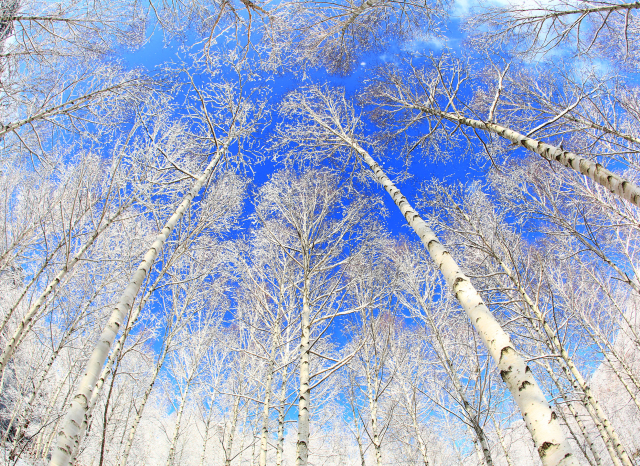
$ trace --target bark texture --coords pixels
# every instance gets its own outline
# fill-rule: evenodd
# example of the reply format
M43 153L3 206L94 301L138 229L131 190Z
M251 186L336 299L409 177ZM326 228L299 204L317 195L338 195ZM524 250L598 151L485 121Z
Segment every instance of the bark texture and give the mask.
M227 146L219 149L203 173L196 181L177 209L164 226L147 252L112 313L109 322L103 331L95 348L91 355L77 393L72 401L61 430L58 434L58 442L52 453L50 466L68 466L72 453L81 440L80 435L80 430L88 405L93 390L113 343L126 316L129 312L143 282L149 273L154 262L167 239L188 208L194 197L198 194L216 166Z
M518 132L498 124L468 118L452 113L441 111L430 107L414 106L416 110L446 119L455 123L493 133L512 142L540 155L548 161L557 162L585 176L640 208L640 186L615 174L600 164L572 152L551 145L526 136Z
M419 237L446 280L453 293L464 309L495 362L502 378L509 389L521 412L544 466L577 466L578 462L571 450L570 446L561 429L557 414L551 408L528 366L512 345L509 337L486 306L466 275L462 272L453 258L431 229L410 204L373 158L353 139L343 135L343 139L359 154L372 171L376 179L391 197L402 213L408 223Z
M70 261L66 263L47 286L44 291L31 306L6 346L0 358L0 378L15 350L33 324L38 313L47 299L57 288L59 284L81 259L84 254L91 246L101 233L105 231L119 216L129 204L123 204L118 210L104 225L100 226Z

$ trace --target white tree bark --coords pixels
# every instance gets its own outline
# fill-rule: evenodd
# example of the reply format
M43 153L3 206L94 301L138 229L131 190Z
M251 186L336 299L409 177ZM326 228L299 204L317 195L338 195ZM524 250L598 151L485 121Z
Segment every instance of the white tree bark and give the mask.
M100 226L70 261L66 263L54 278L47 286L44 291L31 306L6 346L0 358L0 377L19 344L23 339L24 334L26 334L31 327L40 309L52 292L54 292L59 284L81 259L84 254L91 246L101 233L105 231L119 216L129 204L125 202L116 212L104 225Z
M514 466L510 456L506 445L505 444L503 435L499 425L495 420L495 418L491 415L498 439L504 454L508 466Z
M466 414L466 418L470 424L469 429L474 439L474 444L480 453L481 459L487 466L493 466L493 460L491 455L489 443L483 427L480 423L478 414L468 401L466 392L461 383L456 370L450 358L440 332L429 310L429 307L419 291L416 289L413 293L422 308L422 315L427 322L432 332L434 339L437 344L437 356L452 382L459 399L458 401Z
M139 290L142 283L149 272L162 247L174 228L186 211L194 197L198 194L216 166L226 148L226 145L218 150L203 173L196 181L175 212L169 219L145 256L124 292L114 310L108 323L99 339L98 343L91 356L77 393L73 399L62 428L58 435L57 445L52 454L50 466L68 466L70 458L76 445L80 442L80 427L88 406L90 397L113 342L125 317L128 313Z
M234 399L234 403L232 415L232 420L229 426L229 433L226 444L224 448L225 458L225 466L231 466L231 462L233 457L232 452L237 422L238 418L239 410L240 397L235 395Z
M305 274L303 290L301 320L300 364L299 375L299 381L300 385L299 392L298 415L298 433L296 466L307 466L308 462L309 422L310 392L310 372L309 368L310 346L310 319L309 290L308 264L305 263Z
M469 280L462 272L453 258L426 223L412 207L400 191L386 175L377 163L356 141L341 133L341 138L354 149L371 169L376 179L391 197L409 224L419 237L445 278L452 291L467 314L495 362L502 378L506 384L521 412L544 466L577 466L578 462L572 452L569 444L562 431L556 414L551 408L523 358L516 351L509 338L483 301Z
M268 429L270 405L270 398L271 396L275 353L275 334L273 337L271 360L269 361L267 379L265 385L265 396L263 402L263 410L262 423L260 447L259 466L266 466L267 460Z
M86 302L82 309L78 314L62 336L58 345L54 350L45 367L41 372L40 376L34 386L26 403L27 409L26 419L18 428L16 434L10 457L14 457L17 453L17 449L23 436L23 432L28 426L30 422L31 409L42 386L46 380L50 370L59 355L61 350L65 347L65 344L70 335L76 330L78 323L82 320L91 304L97 293L95 293L93 297ZM7 430L11 428L10 424Z
M140 407L138 408L125 445L124 451L119 463L119 466L126 466L127 461L135 438L137 428L140 422L146 405L166 357L167 353L167 345L165 344L157 362L150 382L142 398Z
M377 417L378 411L378 402L376 396L379 391L379 385L381 381L379 377L376 377L375 384L372 378L367 361L365 364L365 368L367 383L367 391L370 413L372 440L375 452L377 466L382 466L382 457L381 444L377 425L378 421Z
M190 389L192 380L188 380L184 391L181 396L179 409L177 414L176 423L174 429L174 434L172 440L170 449L166 464L166 466L173 466L175 460L175 456L177 444L180 432L181 422L185 407L186 403L186 398Z
M572 152L535 140L508 128L497 124L468 118L452 113L443 111L429 107L416 105L412 107L422 112L443 118L455 123L496 134L501 137L540 155L547 160L559 163L566 167L574 170L635 205L640 207L640 187L634 183L619 176L610 171L600 164L592 161Z
M276 466L282 466L282 459L284 443L285 423L285 415L286 411L285 407L286 399L287 375L287 367L285 366L282 371L282 376L280 396L280 407L278 417L278 437L276 451Z
M560 396L564 399L568 408L575 420L594 458L593 459L596 465L601 466L602 461L595 445L583 422L575 408L573 403L565 393L559 380L552 368L547 362L543 362L543 365L554 383L560 392ZM612 450L611 446L608 444L608 436L602 438L610 453ZM616 455L612 460L614 464L620 464ZM602 427L597 424L597 428L601 431ZM591 463L592 461L587 455L587 458ZM598 424L600 423L596 422L594 423Z
M405 383L403 381L401 384L406 405L406 409L411 418L413 427L423 461L424 466L429 466L427 450L425 443L420 432L417 415L417 404L415 398L415 392L413 398L409 393Z
M520 283L511 268L506 264L502 260L485 239L481 232L476 228L466 213L449 196L449 199L488 248L492 251L492 255L515 286L525 302L534 313L537 319L541 324L547 337L552 342L551 348L559 352L561 357L565 364L564 370L570 372L569 380L576 380L572 383L575 389L583 392L588 403L586 407L597 425L606 444L614 464L619 464L617 456L625 466L633 466L617 434L586 381L561 342L556 332L548 323L537 305ZM540 340L546 340L542 334Z

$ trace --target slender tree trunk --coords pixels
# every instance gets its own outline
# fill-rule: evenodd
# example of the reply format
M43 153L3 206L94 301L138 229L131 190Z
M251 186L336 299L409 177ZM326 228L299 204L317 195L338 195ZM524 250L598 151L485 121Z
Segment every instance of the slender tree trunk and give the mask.
M286 365L283 369L281 385L280 402L280 408L278 418L278 436L276 454L276 466L282 466L282 460L284 441L285 413L286 394L287 376L287 370Z
M374 386L368 366L366 369L367 386L367 390L371 420L372 440L375 452L377 466L382 466L382 457L381 446L378 429L377 421L378 403L376 397L377 387L374 390Z
M232 451L236 426L239 412L239 408L240 398L235 396L232 416L232 420L229 427L229 434L226 445L225 450L225 466L231 466L231 462L233 457Z
M636 377L632 369L627 365L622 356L618 353L613 345L605 338L597 330L593 332L585 326L585 330L597 346L609 364L612 370L618 378L640 412L640 401L637 395L640 388L640 382ZM615 367L615 361L612 361L610 355L614 357L620 365L625 374L622 374L620 370ZM635 387L636 391L632 390L624 376L626 374L629 380Z
M85 374L80 384L78 391L72 402L58 437L58 446L53 450L50 466L68 466L74 447L80 443L80 427L88 406L89 399L112 345L125 317L129 311L144 279L149 273L154 262L167 239L188 208L193 198L198 194L216 166L226 148L226 144L214 156L204 172L196 181L175 212L167 222L140 264L131 281L123 293L89 360Z
M99 461L98 466L103 466L108 424L108 413L111 397L112 394L118 367L117 364L112 373L110 385L106 400L105 405L103 416L103 423L100 453Z
M353 393L353 379L351 389L352 394L350 398L350 403L354 425L354 433L358 446L361 466L366 466L365 457L364 451L361 438L359 429L358 416L356 412L355 405L355 399L354 401L355 396Z
M497 124L468 118L455 114L424 106L412 106L416 110L440 117L458 124L496 134L501 137L540 155L548 161L558 162L562 165L590 178L591 180L635 205L640 207L640 186L615 174L601 165L572 152L535 140L508 128Z
M52 447L52 445L58 432L58 428L65 419L61 417L56 420L55 427L51 431L48 437L43 449L42 454L43 459L46 458ZM69 400L73 394L73 384L70 379L70 384L61 404L62 407L66 406Z
M208 444L210 427L213 419L213 411L210 407L205 426L203 441L203 448L200 461L199 466L204 466L206 458L207 444Z
M113 367L119 357L119 353L122 347L124 334L119 340L107 363L103 369L99 378L91 394L91 398L89 400L83 421L80 427L80 433L79 438L83 439L90 426L92 421L93 411L96 406L105 382L111 373ZM71 456L70 463L74 465L80 452L81 442L76 444Z
M186 400L192 381L193 380L189 379L186 386L184 391L181 397L179 409L177 415L174 433L166 464L166 466L173 466L175 458L176 449L180 431L181 421L186 403Z
M14 334L6 346L0 358L0 377L18 345L23 339L23 335L27 333L33 324L38 312L49 296L56 289L58 285L80 260L84 254L91 246L101 233L105 231L119 216L129 204L128 203L120 206L116 214L109 219L105 224L98 228L90 238L69 262L66 263L54 278L47 286L44 291L31 306L19 325Z
M594 458L592 461L584 451L585 456L590 463L598 466L602 465L602 461L596 447L583 422L574 406L573 402L569 398L563 389L560 381L551 367L548 363L544 362L543 366L556 386L559 391L560 395L564 400L572 416L576 422ZM613 450L608 437L602 439L606 445L610 455L613 451ZM615 454L612 458L613 463L615 464L619 463L617 456ZM597 422L594 421L598 429L602 431L602 426Z
M472 428L469 426L467 426L468 432L470 437L472 438L477 458L477 465L483 465L488 466L485 458L483 454L483 449L480 445L479 439Z
M73 463L78 455L81 442L89 427L91 421L93 410L97 404L102 388L113 368L119 362L121 353L124 347L125 342L143 306L146 301L144 299L139 306L132 312L129 321L125 330L116 343L106 365L105 365L97 382L91 394L91 397L88 403L83 421L80 427L79 437L80 441L76 446L72 454L70 463ZM151 294L148 292L147 297Z
M299 372L300 384L298 410L298 434L296 466L307 466L308 460L309 426L310 380L309 360L310 354L310 317L309 292L309 278L307 275L308 268L305 259L305 274L302 300L303 300L301 320L300 367Z
M126 466L127 461L135 438L137 428L141 420L144 410L160 371L166 358L168 345L165 344L157 362L150 382L142 397L141 404L137 411L136 416L130 430L129 434L122 457L119 463L119 466Z
M493 256L498 262L503 270L518 290L527 305L534 313L537 319L541 324L547 337L540 339L544 341L550 340L552 351L555 346L566 366L564 370L568 368L571 374L568 380L575 380L577 387L573 382L574 388L583 392L588 403L587 408L594 418L596 425L601 426L607 431L603 438L611 454L611 446L615 451L611 459L617 464L615 457L619 456L625 466L633 466L621 443L619 438L597 400L593 394L590 387L569 355L554 329L548 323L537 305L522 286L512 270L507 266L485 240L483 235L474 227L472 221L461 208L449 198L456 208L465 218L468 224L472 226L485 245L489 247Z
M44 109L25 119L13 122L0 126L0 140L4 139L5 135L18 129L23 126L39 120L47 119L57 115L67 115L71 112L81 109L87 105L91 100L96 98L103 94L110 93L122 87L122 83L92 92L65 102L61 104Z
M405 399L407 411L410 416L412 421L412 425L414 429L423 461L424 466L429 466L426 446L421 436L416 412L417 408L417 404L415 398L415 391L411 398L406 387L404 383L402 385L403 392Z
M503 451L508 466L513 466L513 463L511 459L507 448L505 444L503 435L499 425L498 424L493 416L494 415L491 415L493 423L495 428L499 443Z
M456 370L450 358L440 332L423 297L419 291L414 290L413 294L419 303L422 309L422 314L426 319L433 335L437 348L436 353L449 378L452 382L460 403L470 424L470 428L475 438L474 443L481 453L487 466L493 466L493 460L491 455L490 446L484 429L480 422L478 414L468 401L466 392L461 383Z
M56 389L53 396L51 397L47 408L43 417L45 421L49 419L54 408L56 404L58 398L63 388L68 377L71 375L72 369L70 369ZM34 456L37 458L40 457L40 450L44 443L46 429L43 429L38 436L36 443L35 452ZM57 427L58 421L55 424L54 428L53 426L52 432L55 432Z
M37 395L48 376L50 370L70 335L75 331L78 324L86 314L89 307L97 295L97 292L83 307L74 320L69 326L61 338L59 343L46 365L39 378L32 390L26 404L27 408L25 421L19 426L16 435L16 439L9 458L13 459L17 453L18 443L24 434L24 430L28 427L33 406Z
M453 293L461 304L494 360L503 380L506 384L520 410L533 439L544 466L577 466L577 460L571 452L571 448L562 431L556 415L549 405L542 391L534 378L530 369L511 343L509 337L491 313L469 280L462 272L450 253L446 250L435 234L413 208L372 157L353 140L346 135L340 136L357 152L371 169L376 179L389 194L409 224L414 230L443 274Z
M259 463L260 466L266 466L267 458L268 430L270 403L270 399L272 387L274 360L271 359L268 370L267 380L265 386L265 395L263 407L262 426ZM272 351L276 351L274 347ZM275 335L273 339L275 341ZM272 353L272 359L274 356Z
M0 326L0 335L4 334L5 330L7 327L11 318L21 302L27 294L30 288L36 283L55 255L65 244L65 241L60 241L52 253L47 256L39 269L33 276L29 283L25 287L20 295L9 310L5 315L2 323Z

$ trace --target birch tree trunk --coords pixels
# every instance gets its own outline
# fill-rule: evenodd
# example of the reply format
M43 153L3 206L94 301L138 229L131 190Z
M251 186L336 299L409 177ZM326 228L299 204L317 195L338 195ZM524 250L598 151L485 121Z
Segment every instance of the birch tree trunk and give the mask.
M271 361L269 363L267 380L265 384L265 396L263 404L262 428L261 435L259 465L266 466L267 459L268 429L270 405L270 399L272 387L274 364L275 362L273 358L276 356L272 353L275 351L275 334L273 337Z
M541 341L551 340L550 348L559 352L561 357L565 364L564 370L570 372L569 380L575 379L574 388L583 392L588 403L586 407L594 419L594 421L598 427L610 453L614 464L618 464L617 456L625 466L633 466L617 434L586 381L561 342L556 332L548 323L537 305L520 283L511 268L506 264L502 260L485 239L481 232L476 228L471 220L461 207L454 202L452 198L448 196L452 204L463 216L467 222L475 231L492 253L492 255L515 286L527 305L534 313L536 318L541 324L547 337L540 336ZM601 432L603 427L606 433Z
M287 372L287 367L285 366L282 372L282 376L280 398L280 406L278 418L278 435L276 451L276 466L282 466L282 458L284 442L285 412L286 413L285 405L286 401Z
M433 340L437 346L436 353L439 360L446 372L454 387L455 392L459 399L458 401L464 410L475 445L480 453L483 462L488 466L493 466L493 460L491 455L490 446L487 436L478 416L477 410L472 407L468 400L468 397L447 351L446 346L441 333L432 316L428 306L419 290L414 289L412 293L422 308L421 316L426 320L434 337Z
M70 463L74 464L80 451L81 444L84 437L91 424L93 411L96 406L104 385L104 384L111 373L112 369L119 359L120 352L124 344L126 338L126 334L123 334L115 345L114 349L102 371L100 376L91 394L83 420L80 426L79 435L80 440L75 447L71 456Z
M469 280L462 272L450 253L446 250L435 234L386 175L374 159L354 140L344 134L339 134L341 138L359 154L372 171L376 179L391 197L409 224L419 237L445 278L453 293L467 314L495 362L502 378L506 384L521 412L544 466L578 466L577 460L573 454L570 446L562 431L555 412L551 408L525 361L516 351L509 338L483 301Z
M401 385L405 399L407 411L411 418L412 422L412 426L414 430L421 454L423 461L424 466L429 466L426 446L421 436L416 412L417 408L417 404L415 398L415 390L413 397L410 397L406 386L403 382Z
M229 434L226 445L224 449L225 453L225 466L231 466L231 462L233 457L232 452L234 437L239 411L239 403L240 397L236 396L234 400L233 412L232 416L232 420L229 427Z
M499 425L496 421L492 414L491 414L492 419L500 445L503 451L508 466L513 466L513 463L511 459L506 445L505 444L503 435Z
M166 464L166 466L173 466L175 458L175 454L181 426L181 421L186 403L186 399L191 385L192 380L188 380L184 391L181 397L179 410L178 410L174 432L169 453Z
M8 363L20 342L31 327L40 309L52 292L54 292L59 284L81 259L84 254L91 246L101 233L105 231L119 216L129 204L125 202L118 210L106 223L97 229L89 239L70 261L66 263L54 278L47 286L44 291L31 306L6 346L0 358L0 377L1 377Z
M25 421L21 423L17 430L13 446L9 457L13 459L17 453L17 449L20 441L24 435L24 431L29 426L30 422L31 409L42 386L46 380L50 370L55 362L70 335L75 331L78 324L86 314L87 311L93 300L97 296L96 292L93 297L87 301L81 310L62 336L58 345L54 350L39 378L34 386L26 403L27 408L26 412ZM10 424L7 430L10 430Z
M207 446L209 438L209 433L211 425L213 418L213 409L210 408L205 425L203 440L203 447L201 456L199 466L204 466L206 459Z
M18 298L6 314L0 327L0 335L4 334L6 328L14 313L32 286L36 283L55 255L66 242L65 240L59 242L55 248L45 259L43 263L36 273L35 272L30 282L26 285Z
M186 211L194 197L198 194L218 163L227 145L218 150L203 173L196 181L177 209L167 222L147 253L121 297L91 356L77 393L73 399L62 428L58 435L57 445L52 454L50 466L68 466L70 458L75 446L80 443L80 427L88 406L88 401L113 342L125 317L128 313L144 279L148 275L159 252L174 228Z
M168 345L165 343L157 362L150 382L142 397L141 404L137 411L127 439L122 457L119 462L119 466L126 466L127 461L131 450L136 433L137 428L140 422L146 405L161 369L168 353L167 349Z
M376 462L377 466L382 466L382 454L377 422L378 404L376 396L379 390L380 379L376 378L375 389L367 362L365 363L365 367L367 382L367 390L369 405L371 420L372 437L376 458Z
M595 462L596 465L600 466L602 461L595 445L585 426L573 404L562 388L560 381L549 364L544 361L543 366L558 389L561 397L565 400L567 407L574 418L594 458L593 461L585 454L585 456L590 463ZM611 454L612 449L608 437L602 437L601 437L610 453ZM613 464L617 464L620 462L615 454L612 458ZM595 422L599 431L602 431L602 428L596 420Z
M354 425L354 435L355 435L358 447L361 466L366 466L365 457L364 451L360 434L358 419L355 407L355 397L353 394L353 388L354 382L352 379L351 384L351 396L349 400L351 408Z
M443 111L428 106L413 105L412 108L421 112L443 118L458 124L492 133L501 137L540 155L550 162L556 162L581 174L640 208L640 186L615 174L600 164L574 153L531 138L501 125L494 123L467 118L457 114Z
M303 289L301 320L300 367L300 381L298 411L298 434L296 466L307 466L308 462L309 422L310 384L310 372L309 368L310 346L310 316L309 293L308 261L305 256L305 273Z

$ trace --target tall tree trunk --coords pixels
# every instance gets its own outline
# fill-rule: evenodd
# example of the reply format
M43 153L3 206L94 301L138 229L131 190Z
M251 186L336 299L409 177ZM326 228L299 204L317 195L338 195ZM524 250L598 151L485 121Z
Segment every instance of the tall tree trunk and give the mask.
M30 417L35 400L42 386L46 380L50 370L60 353L69 337L75 330L78 324L86 314L89 307L99 292L96 292L91 299L87 301L81 310L62 336L58 345L53 352L38 380L34 386L26 403L27 408L24 422L19 425L16 434L16 439L9 458L13 459L17 453L18 443L24 435L24 432L30 423Z
M57 403L58 398L67 380L70 376L73 370L73 366L67 372L62 380L58 385L53 395L49 400L47 408L44 414L43 419L45 422L51 418L51 414ZM42 429L40 433L36 442L34 457L39 459L41 449L45 441L45 434L47 431L46 429ZM55 432L59 421L56 422L51 432ZM45 449L42 456L46 455L47 450Z
M42 274L46 269L55 255L66 243L66 238L59 242L55 249L45 258L43 263L25 287L18 298L7 312L4 317L2 324L0 324L0 335L3 335L14 313L31 288L39 279Z
M499 425L492 414L491 416L495 428L499 443L503 451L508 466L514 466L510 456L507 448L505 444L503 435Z
M259 466L266 466L267 458L268 430L270 403L270 399L272 387L274 360L272 359L269 364L267 380L265 384L265 395L263 407L262 426L260 448ZM276 355L272 354L272 358ZM275 341L275 335L273 339Z
M208 444L210 427L213 419L213 410L210 406L209 411L205 425L203 440L203 447L201 456L199 466L204 466L206 458L207 444Z
M409 394L406 386L403 382L402 385L403 393L405 398L406 406L407 411L411 418L416 438L418 442L419 448L423 461L424 466L429 466L427 451L425 443L421 436L418 422L417 413L417 403L415 397L415 389L412 397Z
M310 347L310 329L309 278L307 274L308 267L305 260L305 274L302 299L301 328L300 357L299 382L300 381L298 411L298 434L297 449L296 466L307 466L308 462L309 426L310 386L310 371L309 367Z
M237 421L238 420L239 410L240 397L236 396L234 400L234 403L232 415L232 420L229 427L229 433L226 445L224 449L225 453L225 466L231 466L231 462L233 457L232 452Z
M287 371L286 365L283 369L282 376L280 398L280 407L278 417L278 435L276 451L276 466L282 466L282 459L284 442L285 418L286 411L285 407L286 399Z
M130 430L123 454L119 462L119 466L126 466L127 461L131 450L136 433L137 428L141 420L145 407L164 362L168 353L168 343L170 340L164 342L163 348L159 356L149 384L142 398L140 407L137 409L136 416Z
M439 330L431 314L428 306L420 292L414 290L413 294L419 303L422 309L422 314L426 319L433 335L437 347L436 354L452 383L459 400L458 400L464 411L474 438L474 443L479 450L483 458L484 463L488 466L493 466L493 460L491 454L489 442L484 429L480 422L479 416L476 410L470 404L465 390L463 387L457 372L448 354L445 343Z
M182 417L186 403L186 399L192 382L192 379L188 380L184 391L181 397L179 409L177 415L175 427L170 449L166 464L166 466L173 466L175 458L176 449L180 431Z
M58 437L58 443L52 454L50 466L68 466L74 447L80 443L80 427L87 409L89 399L107 357L112 344L116 337L124 319L130 309L143 281L149 273L154 262L167 239L188 208L193 198L198 194L216 166L226 148L226 145L219 149L216 153L202 175L198 178L175 212L169 219L145 256L127 287L121 296L88 362L85 374L81 382L76 395L73 399Z
M590 178L591 180L635 205L640 207L640 187L634 183L615 174L599 164L574 153L539 141L528 137L518 132L498 124L467 118L457 114L442 111L431 107L414 105L413 109L429 114L446 119L460 125L493 133L513 143L540 155L550 162L557 162L564 166Z
M379 379L377 379L376 387L374 389L374 384L368 367L366 368L367 388L367 393L368 397L371 421L372 438L376 459L377 466L382 466L382 459L381 444L379 436L377 421L378 407L378 402L376 396L379 386L378 388Z
M566 373L569 368L570 373L569 380L575 379L574 388L583 392L589 405L586 406L599 429L604 428L606 433L603 437L612 456L613 463L617 465L617 455L625 466L633 466L619 438L597 400L593 394L590 387L561 342L555 330L549 325L537 304L528 294L519 281L515 274L508 265L504 263L497 252L493 250L480 231L476 228L471 220L458 204L457 205L449 195L450 200L455 207L464 217L467 222L490 250L494 259L498 262L505 273L517 289L528 307L533 311L536 318L541 324L544 330L544 335L534 329L539 335L541 340L549 342L552 350L558 351L566 366L564 369ZM615 453L611 452L612 447Z
M364 448L363 450L362 440L360 434L358 419L358 414L356 413L354 396L353 393L353 381L352 383L352 395L350 399L350 403L354 425L354 435L355 435L358 447L361 466L366 466Z
M111 380L109 390L106 398L103 416L102 436L101 441L100 454L99 459L98 466L103 466L104 461L106 441L108 425L108 416L109 408L111 397L115 383L117 372L119 366L117 363L111 376Z
M601 466L602 462L596 447L581 418L569 396L565 392L560 381L551 367L547 362L543 362L542 364L559 391L560 395L564 400L572 416L576 422L594 458L593 462L584 451L584 455L592 465L594 461L596 465ZM605 431L604 433L606 437L601 437L607 448L610 454L613 453L612 460L614 464L619 464L618 458L610 443L609 438ZM603 430L602 426L596 419L594 422L599 431Z
M58 285L80 260L84 254L91 246L101 233L105 231L119 216L129 204L126 203L121 205L117 211L104 225L100 226L83 246L70 261L66 263L54 278L47 286L43 292L30 307L20 323L14 334L7 344L0 358L0 376L1 376L7 364L25 335L31 328L40 309L51 293L55 291Z
M577 466L578 464L562 431L556 415L549 405L543 393L522 357L516 351L507 335L485 304L467 277L462 272L450 253L446 250L435 234L413 208L399 190L386 175L377 163L356 141L345 135L339 135L359 154L372 171L376 179L388 193L418 236L444 276L453 293L459 301L495 362L502 378L506 384L519 408L534 442L544 466Z

